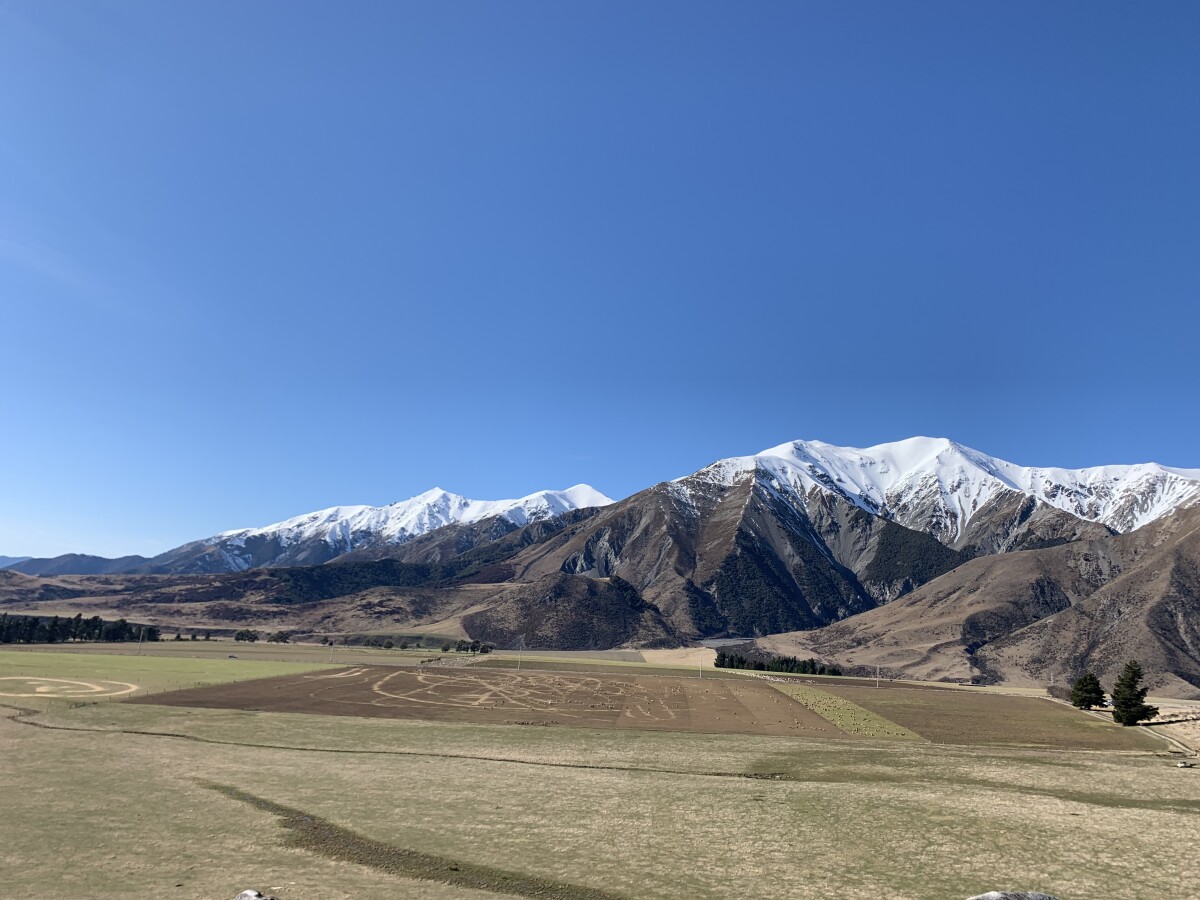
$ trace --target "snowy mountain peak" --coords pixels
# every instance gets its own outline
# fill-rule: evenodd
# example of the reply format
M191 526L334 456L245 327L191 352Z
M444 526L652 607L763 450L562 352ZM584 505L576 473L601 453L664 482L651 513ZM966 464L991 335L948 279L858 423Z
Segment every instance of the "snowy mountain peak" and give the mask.
M1124 534L1185 506L1200 502L1200 469L1171 468L1152 463L1075 469L1023 467L988 455L945 438L915 437L865 448L842 447L819 441L792 441L750 456L721 460L690 477L729 484L756 472L774 489L800 503L814 489L837 493L865 510L934 535L950 545L959 540L975 516L991 501L1020 494Z
M234 548L243 546L251 539L276 539L284 546L304 541L320 540L348 551L366 542L399 543L441 527L457 523L468 524L492 517L500 517L518 526L553 517L577 508L609 505L614 501L588 485L579 484L566 489L541 491L513 500L480 501L467 498L436 487L409 499L381 507L365 506L338 506L306 514L263 527L228 531L209 539L208 543Z

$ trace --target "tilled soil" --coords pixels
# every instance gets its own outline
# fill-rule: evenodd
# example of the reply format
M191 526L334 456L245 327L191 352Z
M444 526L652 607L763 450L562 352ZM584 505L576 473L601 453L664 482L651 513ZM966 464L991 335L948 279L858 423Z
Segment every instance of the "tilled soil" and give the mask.
M934 742L969 745L1034 747L1052 749L1140 751L1164 749L1163 742L1139 728L1124 728L1043 698L966 691L905 683L885 683L878 689L863 681L821 680L820 688L857 704Z
M541 726L549 725L710 733L729 733L844 738L852 737L767 684L750 680L708 679L642 675L592 675L494 670L365 666L298 676L292 675L155 694L129 701L158 705L391 718L410 718L440 721Z

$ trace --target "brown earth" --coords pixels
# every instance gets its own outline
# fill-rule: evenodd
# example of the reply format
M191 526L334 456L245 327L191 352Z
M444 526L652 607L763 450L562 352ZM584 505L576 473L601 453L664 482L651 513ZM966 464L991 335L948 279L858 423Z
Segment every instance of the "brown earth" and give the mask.
M364 666L300 676L293 675L158 694L130 702L174 706L445 721L490 724L549 725L663 731L853 738L765 683L727 679L717 680L645 675L591 675L493 670Z
M1121 727L1112 722L1079 711L1050 699L917 684L885 682L877 688L867 679L822 679L817 686L911 730L934 743L1090 750L1149 751L1165 749L1165 743L1143 729Z

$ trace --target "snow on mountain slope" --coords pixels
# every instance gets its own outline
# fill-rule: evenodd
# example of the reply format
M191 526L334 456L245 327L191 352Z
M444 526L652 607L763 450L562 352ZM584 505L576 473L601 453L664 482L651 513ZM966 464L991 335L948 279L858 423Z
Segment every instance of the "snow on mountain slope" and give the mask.
M866 448L840 447L818 441L794 441L753 455L720 460L690 478L729 483L756 471L770 488L800 503L814 488L842 495L864 509L915 529L929 532L950 545L960 539L973 519L991 503L1020 494L1032 498L1087 521L1099 523L1123 534L1200 500L1200 469L1171 468L1152 463L1075 469L1021 467L943 438L918 437Z
M370 536L372 540L387 543L398 543L452 523L470 523L491 517L502 517L518 527L578 508L610 505L612 500L590 486L581 484L561 491L542 491L514 500L483 501L470 499L436 488L407 500L381 507L363 506L343 506L321 510L263 527L228 531L207 540L236 548L252 538L275 538L284 546L314 539L351 549L357 536Z

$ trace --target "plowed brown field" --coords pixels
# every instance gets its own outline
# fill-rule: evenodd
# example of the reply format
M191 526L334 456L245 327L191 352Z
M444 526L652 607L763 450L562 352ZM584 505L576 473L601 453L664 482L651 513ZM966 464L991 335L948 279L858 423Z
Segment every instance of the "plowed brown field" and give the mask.
M299 676L287 676L176 691L144 697L131 702L178 706L500 724L549 725L693 732L848 738L852 737L767 684L729 679L716 680L644 675L590 675L494 670L365 666Z

